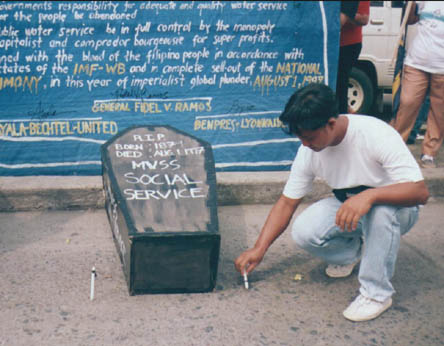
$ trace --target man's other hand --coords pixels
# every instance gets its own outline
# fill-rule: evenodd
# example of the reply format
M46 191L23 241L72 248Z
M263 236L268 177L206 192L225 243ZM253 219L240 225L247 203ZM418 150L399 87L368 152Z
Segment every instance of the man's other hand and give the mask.
M347 199L342 205L337 212L336 217L336 224L342 231L346 231L351 232L356 230L359 221L362 216L368 213L372 206L371 200L367 195L366 191L364 191Z

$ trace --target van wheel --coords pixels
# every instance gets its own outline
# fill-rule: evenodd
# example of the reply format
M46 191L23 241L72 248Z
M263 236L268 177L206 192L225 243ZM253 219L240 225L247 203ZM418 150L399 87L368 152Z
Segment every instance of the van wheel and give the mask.
M371 112L374 101L374 94L373 85L370 79L366 73L361 70L357 68L353 67L350 74L349 78L348 93L348 102L349 108L353 113L364 114L368 114Z

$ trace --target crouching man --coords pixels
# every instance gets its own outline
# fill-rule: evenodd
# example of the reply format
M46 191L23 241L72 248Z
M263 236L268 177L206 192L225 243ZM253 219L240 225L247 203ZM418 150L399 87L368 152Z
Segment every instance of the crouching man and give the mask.
M295 220L292 227L292 238L303 249L327 262L326 274L331 277L345 277L351 274L355 265L359 263L360 294L343 312L345 318L354 321L366 321L377 317L391 306L394 289L390 281L393 275L401 236L409 231L418 219L418 205L426 203L429 196L420 168L399 134L390 126L381 120L367 116L338 114L334 93L329 87L322 84L311 84L293 93L279 119L287 126L290 133L298 137L302 142L292 166L290 174L282 195L271 210L254 247L243 252L235 261L235 267L241 273L253 271L263 258L268 248L286 229L303 196L309 192L315 177L323 179L333 190L334 196L316 202L303 211Z

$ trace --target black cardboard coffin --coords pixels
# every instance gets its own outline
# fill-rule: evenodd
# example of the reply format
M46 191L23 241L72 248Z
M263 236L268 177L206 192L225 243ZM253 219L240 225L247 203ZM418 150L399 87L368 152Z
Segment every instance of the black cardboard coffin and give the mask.
M213 156L211 146L205 142L170 126L141 126L128 128L112 138L101 147L103 170L103 182L105 193L105 204L115 243L121 260L130 295L148 293L164 293L207 292L213 290L216 282L220 243L220 235L218 230L216 178Z

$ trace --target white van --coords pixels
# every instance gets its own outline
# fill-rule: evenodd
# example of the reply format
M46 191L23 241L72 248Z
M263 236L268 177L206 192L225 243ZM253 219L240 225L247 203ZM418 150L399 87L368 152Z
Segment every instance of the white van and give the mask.
M356 113L367 114L376 110L382 111L385 94L385 102L391 102L391 92L395 63L392 63L393 54L398 41L402 13L403 1L370 1L370 14L369 23L363 27L363 37L362 50L356 66L352 69L349 81L348 98L349 105L352 111Z

